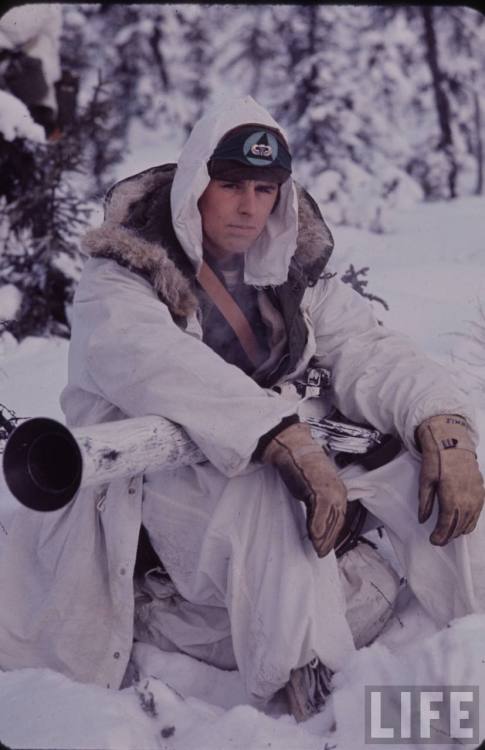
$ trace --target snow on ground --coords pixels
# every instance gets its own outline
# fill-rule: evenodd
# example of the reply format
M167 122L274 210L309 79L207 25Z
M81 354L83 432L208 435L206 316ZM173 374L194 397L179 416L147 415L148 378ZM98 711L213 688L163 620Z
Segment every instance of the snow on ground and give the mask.
M381 320L387 325L411 335L427 352L443 360L450 352L453 342L448 333L463 330L466 320L476 318L479 299L485 301L485 202L483 198L465 198L452 203L419 204L413 209L401 212L394 219L395 230L391 233L378 235L347 227L335 229L337 268L343 272L352 262L357 270L368 265L368 291L383 298L391 306L388 313L377 303L375 308Z
M21 670L0 674L0 740L9 747L50 748L90 748L184 750L325 750L357 750L372 747L365 744L364 707L365 685L475 685L480 687L480 738L485 737L485 616L471 615L438 632L406 587L401 591L395 616L376 644L357 652L334 678L334 691L324 711L300 727L284 711L284 704L276 699L265 714L246 703L238 672L224 672L181 654L164 653L149 645L137 644L137 659L142 669L138 685L116 692L74 682L50 670ZM424 204L395 215L391 234L377 235L351 228L333 227L336 243L334 267L342 273L351 261L357 269L369 265L368 290L389 302L389 313L374 302L377 315L385 324L411 335L432 356L453 369L461 385L470 392L476 404L481 432L485 434L485 381L480 379L480 362L484 364L485 352L465 335L471 331L469 321L479 322L478 299L485 303L485 207L483 199L471 198L448 203ZM15 410L19 416L50 416L62 420L58 397L66 379L67 342L57 339L28 339L18 346L6 336L0 340L0 402ZM154 140L150 140L145 157L124 165L120 177L153 164L177 158L160 143L159 158L153 159ZM8 529L16 504L0 478L0 547L5 537L1 527ZM478 447L481 466L485 469L485 442ZM479 365L463 365L472 350ZM381 542L382 553L389 555L385 542ZM421 748L419 742L405 747Z

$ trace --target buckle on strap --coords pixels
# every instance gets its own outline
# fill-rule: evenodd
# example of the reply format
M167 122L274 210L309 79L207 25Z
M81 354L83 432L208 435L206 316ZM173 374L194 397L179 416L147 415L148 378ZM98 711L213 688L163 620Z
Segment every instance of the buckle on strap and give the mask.
M302 377L294 381L294 385L297 392L302 398L317 398L323 396L323 392L331 387L332 378L330 369L321 367L313 367L309 366L304 373Z

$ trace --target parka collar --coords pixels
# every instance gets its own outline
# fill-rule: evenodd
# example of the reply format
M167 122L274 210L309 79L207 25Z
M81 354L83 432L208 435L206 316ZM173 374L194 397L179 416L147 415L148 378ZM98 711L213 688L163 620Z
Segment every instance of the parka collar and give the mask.
M105 213L103 225L89 230L82 239L82 248L89 256L110 258L144 276L151 284L174 315L185 317L197 310L198 303L194 290L194 279L201 256L201 228L195 188L193 182L191 197L184 202L182 193L183 183L181 176L189 174L185 167L180 171L176 164L166 164L153 167L119 181L108 191L105 201ZM255 269L246 267L245 282L258 286L282 286L294 296L300 298L307 284L314 284L322 273L333 250L333 239L316 203L308 192L293 180L287 180L287 199L292 204L287 216L293 217L293 199L296 203L297 218L274 227L274 234L268 233L265 240L269 243L268 259L255 255ZM209 180L205 163L195 170L204 187ZM185 210L188 216L187 231L181 231L181 216ZM172 213L179 206L179 232L174 226ZM297 229L296 240L285 245L284 234L291 235ZM191 250L189 243L192 234L197 235L197 225L199 234L194 240L197 249ZM267 267L270 258L277 270ZM267 115L266 124L274 126L273 121ZM173 198L177 177L177 196ZM189 159L187 149L184 158ZM280 215L280 209L274 215Z

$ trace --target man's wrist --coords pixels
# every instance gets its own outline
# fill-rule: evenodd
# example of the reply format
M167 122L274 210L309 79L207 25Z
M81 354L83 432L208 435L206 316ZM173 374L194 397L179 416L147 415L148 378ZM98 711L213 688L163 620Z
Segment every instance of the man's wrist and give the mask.
M299 415L295 414L284 418L273 428L259 439L258 444L251 458L252 461L261 461L261 458L268 444L281 432L293 424L300 423Z
M466 418L459 414L453 413L441 413L426 418L415 428L414 437L416 447L419 452L422 452L422 443L420 433L428 427L432 427L434 425L438 426L440 432L446 432L448 428L451 434L456 427L464 428L468 433L469 429L469 426Z

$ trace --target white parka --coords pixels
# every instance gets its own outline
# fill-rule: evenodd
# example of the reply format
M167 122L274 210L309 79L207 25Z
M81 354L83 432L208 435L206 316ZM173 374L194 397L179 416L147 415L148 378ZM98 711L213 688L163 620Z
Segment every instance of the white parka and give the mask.
M226 363L202 342L202 332L190 291L159 243L141 239L122 225L127 205L131 205L153 185L151 172L125 183L126 190L112 193L103 227L87 237L86 245L96 257L88 258L74 299L68 382L61 401L69 425L89 424L157 413L183 426L221 476L229 481L248 472L247 483L253 482L250 461L259 438L298 408L274 391L262 388L235 366ZM133 637L133 569L142 514L143 477L139 476L84 490L66 509L43 515L22 508L16 515L0 565L0 668L51 667L75 679L115 688L119 687L128 661ZM333 403L352 420L368 422L386 433L396 432L415 456L414 430L424 418L439 413L462 413L474 427L470 406L445 370L421 353L407 337L379 325L368 302L335 277L322 279L305 291L301 305L308 332L304 354L290 378L302 372L314 354L333 372ZM180 157L171 193L171 209L176 236L196 270L202 259L202 228L196 203L209 181L206 164L223 133L242 123L255 122L278 127L265 110L248 97L227 103L201 120L195 127ZM298 223L298 195L292 179L283 185L280 203L255 247L246 255L245 282L260 287L284 283L299 237L307 228ZM185 328L174 319L173 309L188 308ZM133 271L140 258L147 274ZM130 261L121 266L117 259L125 252ZM102 247L116 250L112 254L97 251Z

